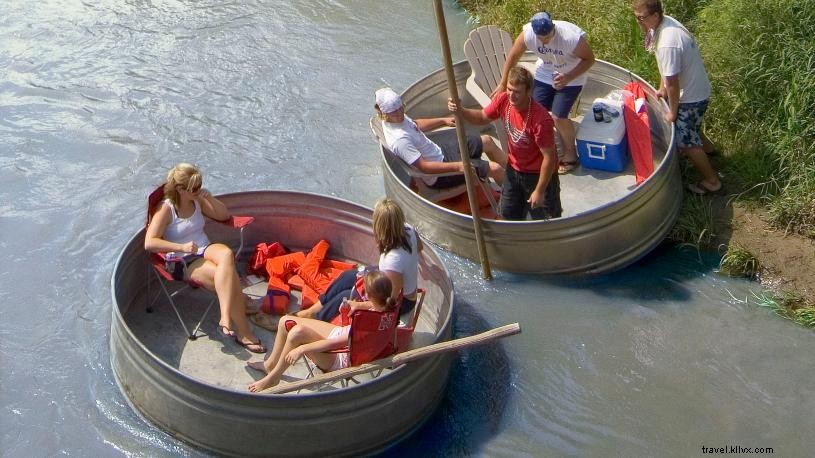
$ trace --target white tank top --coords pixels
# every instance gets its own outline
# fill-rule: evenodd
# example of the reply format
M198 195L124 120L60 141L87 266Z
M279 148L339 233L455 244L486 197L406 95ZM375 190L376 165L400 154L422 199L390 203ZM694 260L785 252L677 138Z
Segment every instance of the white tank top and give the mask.
M528 50L533 52L538 58L536 64L535 79L544 83L551 85L553 81L552 76L553 71L557 71L562 74L569 72L582 61L574 52L580 39L585 35L584 31L574 24L564 21L555 20L555 34L550 43L543 45L537 38L529 23L523 26L524 41ZM587 73L583 73L566 85L571 86L584 86L587 80Z
M205 221L199 203L194 201L195 209L192 215L188 218L179 218L174 206L170 200L165 200L163 204L170 208L172 219L170 223L166 227L163 238L169 242L178 243L186 243L191 241L195 242L201 252L210 242L204 230Z

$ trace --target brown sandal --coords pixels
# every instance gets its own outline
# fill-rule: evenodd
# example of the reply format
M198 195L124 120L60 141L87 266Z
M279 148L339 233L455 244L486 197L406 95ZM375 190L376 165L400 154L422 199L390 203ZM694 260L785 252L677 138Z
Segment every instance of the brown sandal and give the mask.
M255 342L251 342L245 343L241 341L237 336L235 339L236 343L253 353L266 353L267 349L262 343L263 342L259 339Z

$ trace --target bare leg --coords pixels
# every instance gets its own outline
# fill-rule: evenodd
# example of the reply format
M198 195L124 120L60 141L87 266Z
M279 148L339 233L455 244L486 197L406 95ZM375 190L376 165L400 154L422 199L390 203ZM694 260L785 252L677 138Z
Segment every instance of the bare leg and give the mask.
M495 162L503 168L505 168L507 163L507 156L505 152L496 144L492 137L486 135L482 135L481 137L483 145L483 151L491 161Z
M705 153L708 154L713 152L716 150L715 146L712 141L708 138L702 130L700 130L700 136L702 140L703 146L702 146Z
M282 375L290 365L286 360L285 356L295 348L313 342L327 338L335 326L318 320L303 319L292 317L298 324L288 333L285 329L285 323L281 321L276 338L275 345L272 354L264 363L267 373L262 379L249 385L248 389L252 392L261 391L278 384Z
M566 162L577 161L577 154L575 144L575 140L576 134L573 122L568 118L561 118L557 117L553 114L552 116L563 147L563 161Z
M219 324L228 328L234 325L239 340L244 343L260 342L253 332L245 315L245 297L242 291L235 264L234 255L228 247L222 244L211 244L204 253L205 263L194 266L191 270L190 277L194 280L204 285L207 289L214 290L218 298L221 314Z
M488 176L494 180L498 185L502 184L505 174L505 169L495 162L491 161L490 160L489 165Z
M702 185L706 187L708 191L718 191L721 187L721 183L707 156L704 151L703 147L698 146L690 148L682 148L682 152L686 154L696 170L699 172L702 177Z

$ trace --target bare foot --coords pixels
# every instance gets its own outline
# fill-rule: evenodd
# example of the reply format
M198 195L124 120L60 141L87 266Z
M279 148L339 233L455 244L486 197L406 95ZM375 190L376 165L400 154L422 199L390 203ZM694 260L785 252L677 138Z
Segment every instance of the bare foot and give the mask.
M266 369L263 361L258 361L256 362L247 362L247 367L265 373L263 374L267 373L267 369Z
M313 319L315 317L316 313L312 311L312 308L306 308L308 309L304 309L297 311L294 315L294 316L306 318L311 318Z
M271 315L261 312L250 317L250 321L261 327L273 332L277 331L278 324L280 317L275 315Z
M235 336L235 332L231 329L230 330L229 324L225 324L219 323L220 331L223 336L228 337L233 337Z
M260 380L249 385L247 389L251 392L257 392L262 391L271 387L275 386L279 383L279 379L272 378L268 375Z

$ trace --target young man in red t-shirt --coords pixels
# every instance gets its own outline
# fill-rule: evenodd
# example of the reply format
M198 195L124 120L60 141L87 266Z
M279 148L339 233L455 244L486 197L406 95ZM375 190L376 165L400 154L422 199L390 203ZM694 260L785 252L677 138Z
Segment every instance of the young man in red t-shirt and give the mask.
M463 108L458 108L452 101L448 101L448 108L454 112L458 110L464 119L472 124L483 125L501 117L507 135L508 143L508 158L501 198L501 216L506 220L524 220L528 211L532 219L545 219L561 217L562 212L559 181L557 173L558 159L554 141L554 122L546 109L532 99L533 76L523 67L515 67L510 70L506 91L496 95L489 105L482 110Z

